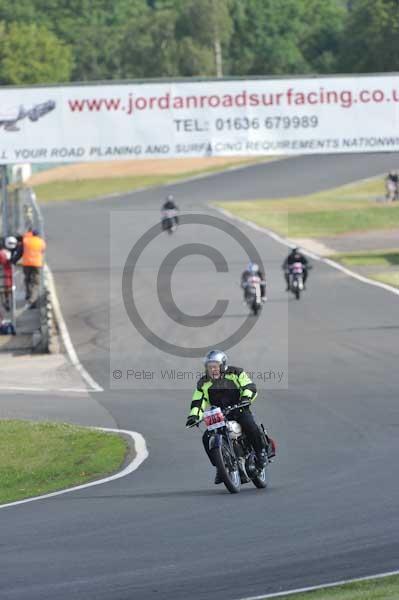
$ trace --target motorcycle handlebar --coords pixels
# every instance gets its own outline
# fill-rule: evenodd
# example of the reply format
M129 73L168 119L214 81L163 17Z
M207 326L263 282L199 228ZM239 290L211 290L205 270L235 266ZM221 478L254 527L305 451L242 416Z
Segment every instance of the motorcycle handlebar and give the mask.
M246 407L251 405L251 401L245 401L235 405L226 407L225 409L222 409L223 414L226 415L234 411L235 410ZM190 429L196 426L198 427L198 425L202 422L203 422L204 418L202 418L192 425L188 426L185 428Z
M233 411L237 409L245 407L250 406L251 402L249 401L245 401L232 406L230 406L223 410L224 415L225 414L228 414Z

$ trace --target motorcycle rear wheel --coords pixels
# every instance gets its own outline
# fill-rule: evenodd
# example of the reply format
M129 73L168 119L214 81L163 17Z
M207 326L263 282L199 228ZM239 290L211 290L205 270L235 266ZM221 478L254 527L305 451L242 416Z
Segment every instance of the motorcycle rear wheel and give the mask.
M266 488L268 484L268 467L266 464L265 466L260 473L255 477L251 479L253 483L257 488L262 489Z

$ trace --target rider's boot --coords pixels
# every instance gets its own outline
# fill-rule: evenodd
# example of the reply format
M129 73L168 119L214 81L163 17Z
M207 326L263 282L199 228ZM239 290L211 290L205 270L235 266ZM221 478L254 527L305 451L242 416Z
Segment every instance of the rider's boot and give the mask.
M260 471L264 468L268 460L266 449L262 449L259 453L256 454L255 463L256 468Z
M267 452L267 457L270 463L272 460L276 455L276 445L273 439L268 436L267 437L268 441Z
M222 483L223 481L223 480L218 470L216 470L216 473L214 483L215 484L217 485Z

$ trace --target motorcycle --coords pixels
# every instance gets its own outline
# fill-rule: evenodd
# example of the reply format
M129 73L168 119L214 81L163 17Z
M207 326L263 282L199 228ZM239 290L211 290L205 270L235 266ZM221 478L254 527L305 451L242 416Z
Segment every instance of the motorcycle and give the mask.
M295 296L298 301L301 293L304 289L303 276L303 264L300 262L294 262L289 268L289 286L291 291Z
M173 233L177 230L177 211L174 209L166 209L162 211L161 222L163 231L167 231L169 235Z
M249 308L255 316L260 312L262 307L261 290L261 278L257 275L251 275L247 280L245 284L245 299Z
M386 179L385 182L385 187L386 191L385 198L388 202L394 202L394 201L399 199L399 195L398 184L393 181L391 180L393 179Z
M269 468L267 463L260 471L256 466L254 450L244 434L240 425L237 421L227 419L228 415L237 409L249 406L251 402L243 402L223 409L212 406L204 412L204 417L191 427L197 426L203 421L209 434L209 449L212 460L218 471L227 490L232 494L240 492L241 484L252 482L258 489L267 488L269 477ZM259 425L266 449L270 442L263 425Z

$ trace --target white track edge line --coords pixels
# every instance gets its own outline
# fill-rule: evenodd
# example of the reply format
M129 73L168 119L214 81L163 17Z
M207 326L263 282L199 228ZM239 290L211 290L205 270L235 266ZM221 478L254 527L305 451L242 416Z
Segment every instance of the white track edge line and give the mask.
M115 429L100 427L91 427L91 429L114 433L123 434L127 435L133 439L136 454L133 460L122 470L110 476L97 480L69 488L50 493L0 505L0 509L7 508L40 500L51 498L72 492L107 483L126 476L135 471L144 461L149 456L144 436L143 437L140 433L128 430Z
M49 393L80 393L78 394L86 393L86 395L88 391L93 391L83 387L81 388L56 388L34 387L12 386L0 386L0 393L7 392L26 392Z
M380 288L399 296L399 289L384 283L376 281L361 275L345 267L339 263L331 259L320 256L301 247L301 251L307 256L315 260L326 264L335 269L340 271L353 278L363 283ZM226 216L232 220L239 222L255 230L268 236L277 242L288 247L296 247L299 245L291 241L266 228L260 226L252 222L237 216L225 209L214 205L209 205L214 209Z
M72 364L79 373L83 379L91 388L89 391L101 392L105 390L96 382L83 366L80 361L74 347L62 313L56 289L53 275L48 265L46 265L45 270L48 278L49 286L52 302L52 306L59 331L69 358Z
M399 570L368 576L339 581L337 582L302 588L295 589L287 591L264 595L254 596L242 598L239 600L264 600L281 597L295 595L297 594L311 592L324 589L332 588L352 583L361 582L369 580L376 580L392 576L399 575Z

